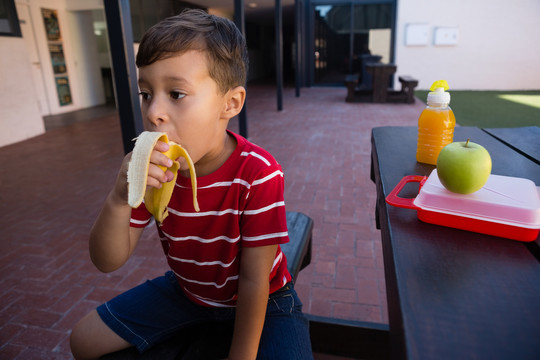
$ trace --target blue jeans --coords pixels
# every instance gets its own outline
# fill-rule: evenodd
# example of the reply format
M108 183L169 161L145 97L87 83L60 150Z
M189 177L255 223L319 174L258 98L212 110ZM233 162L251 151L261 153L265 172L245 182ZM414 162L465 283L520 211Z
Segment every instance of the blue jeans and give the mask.
M116 297L97 308L98 313L103 321L115 332L142 352L174 336L177 332L194 325L218 321L233 321L235 317L235 308L216 308L201 306L194 303L185 296L175 278L173 273L169 271L165 275L146 282ZM265 321L259 346L258 359L313 359L309 334L308 323L302 312L302 305L291 282L281 289L269 296Z

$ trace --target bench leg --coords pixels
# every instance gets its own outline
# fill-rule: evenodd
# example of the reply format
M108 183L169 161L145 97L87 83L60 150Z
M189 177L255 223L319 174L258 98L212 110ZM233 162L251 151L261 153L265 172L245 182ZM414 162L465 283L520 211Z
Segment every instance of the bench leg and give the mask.
M414 86L410 86L409 84L405 84L407 85L403 85L402 90L406 95L406 103L413 103L415 102L414 93Z
M414 91L415 88L418 84L418 80L412 78L408 76L404 76L406 77L400 77L399 80L401 84L401 92L403 95L405 99L406 103L413 103L415 102Z
M358 83L358 76L353 74L354 75L347 75L345 80L346 88L347 86L347 91L346 102L354 102L355 100L355 94Z
M386 103L388 99L388 88L390 77L395 73L396 69L396 65L384 64L375 64L367 66L367 70L371 73L373 77L372 81L373 87L372 85L373 90L372 97L374 103Z

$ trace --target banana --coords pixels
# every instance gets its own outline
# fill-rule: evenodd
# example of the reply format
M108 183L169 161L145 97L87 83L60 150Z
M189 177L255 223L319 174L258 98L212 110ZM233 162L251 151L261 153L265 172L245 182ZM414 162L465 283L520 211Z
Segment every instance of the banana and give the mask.
M169 142L167 135L161 132L154 132L144 131L137 137L131 159L128 165L127 179L128 183L128 204L133 208L138 207L142 202L144 197L144 202L147 209L154 217L160 225L168 215L167 207L173 192L178 174L179 164L175 159L179 157L183 157L188 161L193 197L193 204L195 211L199 212L200 210L197 199L197 182L195 170L192 160L186 150L179 145L173 142ZM160 189L151 187L147 189L147 180L150 156L158 140L160 140L169 144L169 150L163 154L173 160L173 164L169 169L174 175L174 179L168 183L163 183ZM167 168L159 166L164 172Z

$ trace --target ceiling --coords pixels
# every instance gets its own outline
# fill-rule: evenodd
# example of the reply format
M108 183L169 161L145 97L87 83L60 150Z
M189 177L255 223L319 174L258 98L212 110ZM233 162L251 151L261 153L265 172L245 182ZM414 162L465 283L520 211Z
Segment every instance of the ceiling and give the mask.
M244 7L245 15L248 19L254 17L261 20L273 20L275 3L275 0L244 0ZM233 14L234 12L234 0L187 0L200 6L217 9L226 13ZM286 11L286 8L294 8L295 0L281 0L281 5Z
M260 10L267 10L274 9L275 4L275 0L244 0L245 8L245 12ZM234 8L234 0L192 0L191 2L205 7L209 7L222 9L233 10ZM294 5L295 0L282 0L281 2L283 7L287 6Z

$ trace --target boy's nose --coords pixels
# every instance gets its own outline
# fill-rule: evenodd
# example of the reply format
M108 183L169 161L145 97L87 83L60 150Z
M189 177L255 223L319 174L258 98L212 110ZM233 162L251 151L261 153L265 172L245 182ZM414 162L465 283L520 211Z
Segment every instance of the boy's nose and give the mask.
M164 122L167 122L169 119L168 115L164 106L160 105L159 101L155 100L151 102L151 103L148 107L146 112L146 116L147 120L156 126Z

